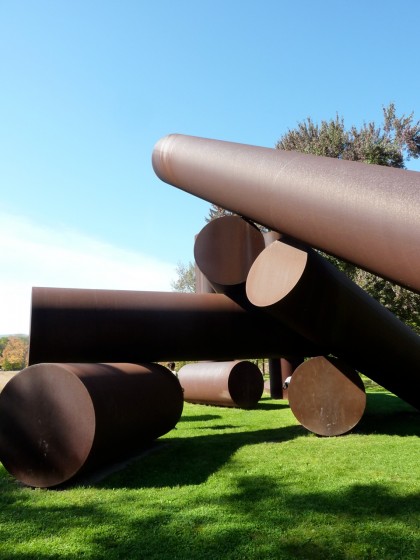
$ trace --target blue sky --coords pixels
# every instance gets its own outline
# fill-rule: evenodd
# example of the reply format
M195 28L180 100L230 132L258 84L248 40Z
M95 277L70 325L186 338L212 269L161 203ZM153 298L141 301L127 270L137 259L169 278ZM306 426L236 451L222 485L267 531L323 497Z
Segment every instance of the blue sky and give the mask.
M0 0L0 48L1 56L0 131L0 334L29 333L31 286L43 286L171 291L177 264L193 262L194 236L204 227L210 204L160 181L152 171L151 156L155 143L166 134L180 133L274 148L280 136L309 116L317 122L341 115L348 127L370 121L381 122L383 106L395 101L398 115L413 113L420 120L420 77L417 60L420 7L418 0L394 2L387 0L318 1L246 0ZM420 160L411 161L408 167L420 172Z

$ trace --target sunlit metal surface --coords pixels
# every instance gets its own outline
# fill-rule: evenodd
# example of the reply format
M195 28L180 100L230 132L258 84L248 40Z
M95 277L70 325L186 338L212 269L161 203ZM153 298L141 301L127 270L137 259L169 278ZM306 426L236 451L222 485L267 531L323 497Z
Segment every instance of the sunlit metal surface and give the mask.
M202 362L184 365L178 372L179 380L184 391L184 398L186 402L248 409L255 408L263 393L264 385L262 373L256 365L249 361L237 361L226 362Z
M366 396L363 382L357 372L339 359L331 357L327 358L321 356L308 359L297 367L293 374L288 390L289 405L297 420L310 431L322 436L337 436L348 432L354 428L362 418L366 405Z
M254 262L247 277L246 291L250 301L315 343L326 345L329 354L333 354L415 407L420 408L419 378L420 350L420 337L388 310L312 249L301 249L280 241L275 241L263 250Z
M8 383L0 394L0 459L6 469L20 482L35 487L54 487L69 481L82 474L90 473L134 454L175 427L183 411L183 394L178 379L166 368L158 364L84 364L44 363L31 366L18 373Z
M420 293L420 173L381 166L249 145L178 134L171 134L160 139L155 145L152 156L152 164L155 172L160 179L189 193L248 218L271 229L293 237L311 246L342 258Z

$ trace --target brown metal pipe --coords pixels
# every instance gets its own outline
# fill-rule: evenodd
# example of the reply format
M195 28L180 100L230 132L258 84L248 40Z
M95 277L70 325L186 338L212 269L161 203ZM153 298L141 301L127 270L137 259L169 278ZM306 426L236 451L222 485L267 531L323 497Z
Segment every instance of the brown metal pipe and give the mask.
M173 429L179 420L183 409L183 394L178 379L166 368L158 364L98 364L44 363L30 366L14 376L4 388L0 395L0 459L7 470L20 482L35 487L55 487L86 474L91 474L118 461L131 457L145 448L156 439Z
M322 436L337 436L347 433L355 427L362 417L366 406L366 395L364 385L358 373L338 358L320 356L309 359L298 366L294 372L288 389L289 403L291 410L298 421L310 431Z
M297 356L284 356L279 359L277 358L269 358L269 368L270 394L273 399L288 399L288 388L284 386L285 381L292 375L297 366L301 364L304 360L304 358Z
M284 345L283 355L288 354L287 347L287 340L291 337L296 340L300 339L299 355L307 356L319 354L321 347L310 342L279 322L276 326L265 322L266 314L250 302L246 294L246 280L250 269L255 260L264 249L266 245L266 239L262 232L253 224L239 216L231 215L221 217L210 222L203 228L196 237L194 247L195 264L217 293L226 295L232 300L251 313L254 317L259 317L265 333L269 327L274 328L279 337L278 341L279 347Z
M160 179L185 191L248 218L273 230L281 232L309 245L346 260L420 293L420 173L381 166L230 142L177 134L171 134L159 140L153 149L152 166Z
M227 362L202 362L184 365L178 372L179 380L184 391L184 400L191 403L243 408L248 409L255 408L263 393L264 383L262 373L253 362L236 360Z
M196 237L194 245L194 258L199 269L213 287L217 293L223 293L232 297L237 302L249 304L245 291L245 284L248 273L255 259L265 247L265 239L260 230L253 224L236 215L228 215L210 221L199 233Z
M302 337L290 331L287 337L278 321L260 314L258 318L222 294L208 294L138 291L49 288L35 287L32 291L32 305L29 352L29 365L44 362L129 362L133 363L177 361L246 359L295 353L302 344ZM315 350L307 355L317 355Z
M341 359L415 407L420 408L419 382L420 352L420 337L384 307L316 252L310 249L302 249L276 240L259 254L249 272L246 285L247 296L251 302L315 343L328 347L328 352Z

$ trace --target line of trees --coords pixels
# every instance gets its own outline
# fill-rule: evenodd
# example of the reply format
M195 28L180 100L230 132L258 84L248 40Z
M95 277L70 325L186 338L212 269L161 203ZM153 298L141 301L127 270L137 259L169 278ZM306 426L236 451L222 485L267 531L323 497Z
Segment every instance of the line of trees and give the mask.
M407 160L420 158L420 120L415 122L413 112L408 115L397 116L395 104L391 103L383 109L383 121L380 127L373 122L365 123L359 128L353 126L346 128L343 117L337 116L333 119L316 124L310 117L299 123L295 129L289 130L277 141L275 148L283 150L294 150L305 153L341 159L405 169ZM420 295L341 260L319 251L320 253L378 301L420 335ZM173 291L195 292L195 265L190 262L187 266L179 262L176 269L178 277L172 284ZM206 223L225 215L233 213L213 204L209 210L209 216L205 218Z
M14 335L10 336L6 336L0 337L0 369L7 371L19 371L27 366L29 343L29 337L26 335Z

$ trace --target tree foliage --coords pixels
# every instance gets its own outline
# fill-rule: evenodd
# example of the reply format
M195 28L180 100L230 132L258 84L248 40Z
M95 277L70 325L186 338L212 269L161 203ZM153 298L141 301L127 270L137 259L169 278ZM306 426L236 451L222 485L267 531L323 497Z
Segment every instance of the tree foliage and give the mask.
M0 360L0 364L3 370L8 371L20 370L27 366L28 344L28 337L14 336L9 337L4 347Z
M276 149L293 150L305 153L354 161L400 168L405 168L405 161L420 157L420 121L413 122L414 114L397 116L394 103L390 103L387 107L383 107L383 127L378 127L374 122L364 123L360 129L353 126L346 130L343 117L337 116L329 121L321 121L320 125L314 123L310 117L298 124L296 129L290 130L280 138L276 145Z
M178 292L182 292L193 293L196 291L195 286L195 265L190 261L187 266L181 262L177 263L176 272L178 277L175 281L171 282L171 286L173 291Z
M372 122L366 123L359 129L354 126L346 130L343 118L337 116L329 121L322 121L319 126L308 117L305 121L298 123L297 128L284 134L276 144L276 148L286 150L295 150L300 152L372 164L383 165L403 169L410 158L420 158L420 121L413 122L413 113L407 116L397 117L394 103L390 103L387 107L383 107L383 123L381 128ZM361 287L403 321L420 334L420 296L387 280L321 252L333 264L345 273Z

